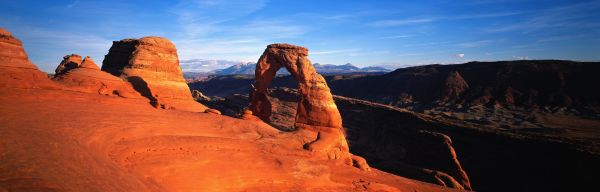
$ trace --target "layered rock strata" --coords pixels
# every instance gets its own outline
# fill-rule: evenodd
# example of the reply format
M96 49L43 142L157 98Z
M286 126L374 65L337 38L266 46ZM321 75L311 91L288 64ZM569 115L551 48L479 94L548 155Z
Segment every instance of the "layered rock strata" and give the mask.
M200 112L204 112L207 108L193 99L189 88L184 79L180 66L176 48L174 44L166 38L158 37L144 37L139 39L125 39L118 41L114 41L113 44L105 58L101 69L114 75L125 79L131 83L136 90L149 99L154 106L158 108L172 108L189 111Z

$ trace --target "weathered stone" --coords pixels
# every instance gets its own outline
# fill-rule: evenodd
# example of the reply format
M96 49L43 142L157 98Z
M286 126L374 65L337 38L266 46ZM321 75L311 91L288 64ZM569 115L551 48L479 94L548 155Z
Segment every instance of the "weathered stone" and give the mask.
M255 115L268 122L272 111L272 106L268 98L268 94L267 89L270 85L278 70L283 67L289 71L298 83L299 93L299 101L294 124L297 130L303 131L299 133L307 133L304 130L314 133L315 140L306 144L303 148L326 156L330 159L339 159L351 165L352 163L352 156L349 152L348 145L343 132L341 116L334 102L328 86L323 77L317 73L312 64L308 58L308 49L298 46L287 44L270 44L266 49L258 61L256 66L255 77L255 82L250 94L251 98L250 108Z
M180 110L199 112L203 112L208 108L193 99L190 90L183 77L175 45L166 38L158 37L145 37L140 39L124 39L120 41L114 41L113 44L105 58L101 69L114 75L123 78L130 82L136 90L149 99L154 106L158 108L174 108Z
M65 88L70 90L88 93L96 93L109 96L113 95L128 98L144 98L137 92L136 92L130 84L122 79L100 70L99 68L88 55L83 61L76 59L81 59L81 56L73 54L65 56L63 60L57 68L57 73L54 77L53 80L65 86ZM70 68L74 66L76 68Z
M29 61L26 53L22 46L22 42L11 35L11 33L0 27L0 77L0 87L21 88L59 88L48 78L47 74L39 70L34 64Z

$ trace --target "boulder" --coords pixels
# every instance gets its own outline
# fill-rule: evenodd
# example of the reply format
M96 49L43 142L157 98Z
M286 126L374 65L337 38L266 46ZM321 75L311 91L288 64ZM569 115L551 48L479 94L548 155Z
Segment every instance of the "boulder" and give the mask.
M48 78L47 74L41 71L32 63L28 59L27 53L25 51L22 46L22 42L18 39L14 37L11 33L0 27L0 87L19 88L57 88L59 87Z
M208 113L214 114L221 115L221 112L218 110L209 108L207 109L203 112Z
M154 106L158 108L173 108L181 110L197 112L203 112L208 108L193 99L189 88L185 81L180 66L176 48L174 44L166 38L158 37L145 37L138 39L125 39L118 41L114 41L109 53L105 56L101 70L102 70L129 81L138 92L143 96L149 99Z
M195 100L200 101L210 101L211 99L210 97L206 96L201 92L197 90L191 90L192 94L192 96Z

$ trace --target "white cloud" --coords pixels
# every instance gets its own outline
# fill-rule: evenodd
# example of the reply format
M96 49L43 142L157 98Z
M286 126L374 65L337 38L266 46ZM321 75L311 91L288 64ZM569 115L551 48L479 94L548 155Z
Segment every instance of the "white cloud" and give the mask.
M460 58L464 58L465 56L465 54L463 53L458 53L460 54L456 54L456 57Z

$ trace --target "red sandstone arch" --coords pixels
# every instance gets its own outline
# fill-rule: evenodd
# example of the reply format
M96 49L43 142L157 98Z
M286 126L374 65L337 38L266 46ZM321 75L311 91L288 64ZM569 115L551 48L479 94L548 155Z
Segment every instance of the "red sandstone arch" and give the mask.
M297 82L300 95L296 116L295 125L297 129L310 129L329 132L338 130L342 128L342 120L339 112L324 78L319 74L316 71L308 58L308 49L298 46L287 44L270 44L266 49L260 58L256 67L254 88L251 93L251 101L250 108L255 115L266 121L271 114L271 105L267 97L267 89L270 85L277 72L280 68L285 67L294 77Z
M363 158L353 155L349 151L348 144L343 133L342 123L342 119L329 88L323 77L317 73L312 64L308 58L308 50L303 47L286 44L270 44L266 49L260 58L256 66L254 87L250 93L251 98L250 109L255 115L268 122L271 114L271 104L268 99L267 94L267 90L279 69L285 67L294 77L298 84L299 99L295 121L295 126L297 130L308 130L313 133L317 133L314 141L305 144L304 148L311 151L321 152L326 155L329 159L338 159L343 160L346 164L353 165L363 170L370 170L369 166Z

